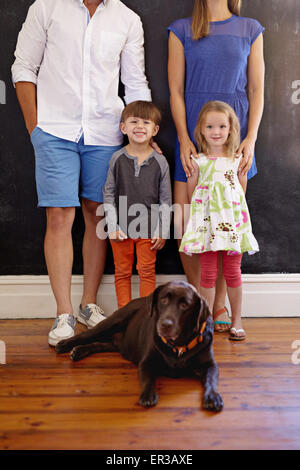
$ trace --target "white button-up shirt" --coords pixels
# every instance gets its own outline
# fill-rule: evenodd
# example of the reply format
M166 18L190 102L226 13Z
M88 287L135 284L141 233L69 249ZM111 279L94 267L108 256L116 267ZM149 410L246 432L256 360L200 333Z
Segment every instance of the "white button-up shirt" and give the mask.
M38 126L46 132L71 141L78 141L83 131L85 144L90 145L107 145L111 146L121 144L123 139L119 127L121 113L124 107L123 101L118 95L119 80L120 76L125 88L125 103L137 100L151 101L151 95L145 75L144 58L144 38L142 24L140 18L119 0L106 0L101 3L91 18L82 0L36 0L29 9L26 20L19 34L15 54L16 59L12 67L12 77L14 83L21 81L33 82L37 87Z

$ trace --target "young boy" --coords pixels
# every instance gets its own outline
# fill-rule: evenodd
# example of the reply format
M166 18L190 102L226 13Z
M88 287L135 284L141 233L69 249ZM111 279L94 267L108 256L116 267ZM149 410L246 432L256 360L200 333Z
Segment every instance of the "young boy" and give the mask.
M115 284L119 309L131 300L131 278L134 259L134 248L136 248L137 268L140 280L140 297L147 296L155 290L155 266L157 250L162 249L168 236L170 221L170 208L172 203L171 186L168 163L164 156L157 153L150 145L152 138L158 133L161 116L160 112L153 103L144 101L136 101L125 107L122 114L120 127L123 134L128 136L128 145L114 153L110 161L107 179L103 190L104 202L108 231L113 253L115 268Z

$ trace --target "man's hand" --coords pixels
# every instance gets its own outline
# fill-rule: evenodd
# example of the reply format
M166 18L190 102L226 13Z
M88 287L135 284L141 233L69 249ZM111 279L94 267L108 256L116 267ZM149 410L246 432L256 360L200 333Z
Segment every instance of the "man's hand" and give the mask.
M30 82L16 82L16 89L17 97L19 101L23 114L27 130L30 136L37 124L37 113L36 90L36 85Z
M29 126L29 124L27 128L27 129L30 136L30 138L32 134L37 124L38 123L35 123Z

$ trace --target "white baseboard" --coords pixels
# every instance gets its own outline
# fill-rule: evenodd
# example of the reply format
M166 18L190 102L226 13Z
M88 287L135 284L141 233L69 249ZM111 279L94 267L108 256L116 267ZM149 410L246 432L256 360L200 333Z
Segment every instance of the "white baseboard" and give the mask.
M245 274L243 278L243 317L300 317L300 274L261 274L255 275ZM56 314L56 304L51 289L48 276L30 276L0 276L0 319L54 318ZM97 300L107 314L111 313L117 308L113 275L104 275L100 286ZM72 300L74 309L78 308L81 298L83 283L83 277L75 274L72 278ZM186 280L184 275L157 275L157 286L172 280ZM132 294L134 298L139 296L139 283L138 276L132 276Z

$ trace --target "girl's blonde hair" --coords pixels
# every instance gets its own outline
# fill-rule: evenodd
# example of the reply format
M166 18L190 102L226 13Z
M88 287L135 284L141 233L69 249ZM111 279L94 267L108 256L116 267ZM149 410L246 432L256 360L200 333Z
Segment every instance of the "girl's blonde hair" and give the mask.
M236 151L238 150L240 143L240 125L239 120L235 112L231 106L224 102L220 101L209 101L202 108L198 118L194 133L194 136L198 146L198 151L208 155L209 151L209 146L207 142L202 133L203 126L205 125L206 118L208 113L212 111L217 112L224 113L227 117L229 122L230 128L229 135L226 143L225 144L226 149L227 157L236 158Z
M204 37L208 36L210 28L208 11L207 0L195 0L194 5L192 20L192 34L194 41ZM242 0L228 0L228 7L231 13L238 16L240 15L241 6Z

